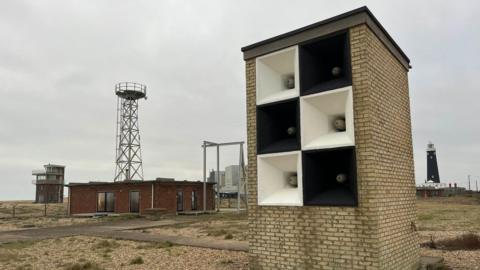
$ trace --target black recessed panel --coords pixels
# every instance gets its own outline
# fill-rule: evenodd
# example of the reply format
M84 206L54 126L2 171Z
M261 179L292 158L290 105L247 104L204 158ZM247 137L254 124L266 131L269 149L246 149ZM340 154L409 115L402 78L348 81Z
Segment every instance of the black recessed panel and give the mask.
M324 150L307 151L302 153L303 171L303 187L304 205L339 206L357 206L356 167L355 151L354 147L348 147L346 148L339 148ZM336 180L340 173L346 175L346 181Z
M351 85L351 76L350 51L347 31L339 34L338 34L307 43L300 46L300 91L301 95L306 95L334 89L346 86Z
M266 105L257 106L257 153L259 154L299 150L300 146L299 105L299 101L298 98L292 100L279 102ZM293 133L291 128L295 129Z

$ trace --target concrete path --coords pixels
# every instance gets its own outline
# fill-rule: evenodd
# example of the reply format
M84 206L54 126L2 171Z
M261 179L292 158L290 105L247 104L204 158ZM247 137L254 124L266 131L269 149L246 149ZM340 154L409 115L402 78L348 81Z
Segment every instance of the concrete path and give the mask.
M100 237L107 237L116 239L140 241L155 242L164 242L168 241L174 244L198 247L237 251L248 251L248 242L220 240L214 241L203 239L178 236L159 235L155 235L132 231L133 230L146 229L156 227L185 223L191 221L187 219L177 220L166 219L157 221L153 221L142 219L132 219L134 220L113 221L90 224L44 228L27 229L14 231L8 231L0 232L0 244L5 243L19 241L39 240L80 235Z
M210 239L194 238L190 237L176 236L169 235L151 234L127 231L111 231L109 232L104 232L100 234L87 234L91 236L107 237L119 240L131 240L135 241L156 242L170 242L178 245L182 245L196 247L225 250L238 251L248 251L248 242L244 241L240 241L218 240L213 241Z

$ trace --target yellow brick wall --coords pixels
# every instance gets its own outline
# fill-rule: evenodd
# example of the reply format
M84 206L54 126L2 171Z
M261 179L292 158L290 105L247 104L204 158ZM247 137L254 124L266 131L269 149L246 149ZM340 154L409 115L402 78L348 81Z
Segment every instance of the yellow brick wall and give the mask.
M385 269L408 269L418 261L418 238L415 229L416 214L415 197L415 189L410 110L410 106L407 74L404 68L391 54L372 32L364 30L368 49L368 70L370 86L370 100L375 111L372 115L372 123L379 132L373 132L373 147L375 155L375 163L376 173L374 182L379 184L378 206L380 211L379 229L380 239L380 268ZM354 36L356 31L351 31Z
M350 29L352 66L358 193L359 203L358 207L295 207L257 206L257 199L255 59L246 61L247 95L248 165L250 269L273 269L414 269L418 260L418 246L412 224L415 220L415 196L407 72L365 25Z

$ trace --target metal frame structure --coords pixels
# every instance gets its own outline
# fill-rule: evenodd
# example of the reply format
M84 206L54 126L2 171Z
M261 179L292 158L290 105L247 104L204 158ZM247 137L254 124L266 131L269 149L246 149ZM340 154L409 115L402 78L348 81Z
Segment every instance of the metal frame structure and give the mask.
M471 188L471 177L480 178L480 176L472 175L467 175L468 179L468 189L470 192ZM478 179L475 180L476 192L479 192L478 185Z
M142 157L141 152L140 137L138 119L138 99L146 98L146 86L141 84L129 82L123 82L115 85L115 93L117 97L116 150L116 165L114 181L144 180L143 175Z
M208 147L216 147L217 157L217 172L215 176L216 178L216 191L217 195L216 204L216 210L219 211L220 201L220 185L219 181L220 163L220 147L223 146L239 145L240 147L239 163L241 176L240 177L240 182L238 183L237 196L237 211L240 211L240 202L241 198L240 194L240 190L244 189L245 199L245 205L247 205L246 201L248 196L247 192L246 181L246 172L244 158L244 151L243 149L244 141L233 142L219 143L212 142L208 141L204 141L202 146L203 150L203 182L203 211L206 212L206 196L207 198L206 189L207 171L206 164L207 158L206 151Z

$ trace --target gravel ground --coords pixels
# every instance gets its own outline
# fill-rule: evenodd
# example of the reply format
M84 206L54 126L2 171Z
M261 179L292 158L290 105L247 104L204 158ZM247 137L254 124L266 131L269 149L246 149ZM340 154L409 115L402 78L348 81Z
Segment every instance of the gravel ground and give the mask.
M17 243L0 246L0 269L65 269L98 269L210 269L217 270L232 269L247 269L247 253L178 246L173 247L132 241L112 240L90 237L69 237L36 242ZM453 197L449 198L422 199L418 201L418 223L420 243L428 242L431 238L435 241L456 237L467 232L480 233L480 199L475 197ZM216 240L220 239L245 240L247 236L247 221L245 216L223 214L225 215L199 216L194 218L178 216L174 219L183 220L188 223L171 226L163 226L139 231L149 234L158 234L175 235ZM0 202L0 217L4 211L5 218L0 218L0 231L15 229L23 229L31 227L43 227L76 224L86 222L98 222L91 219L74 219L62 217L25 217L13 219L8 218L9 204ZM449 251L427 248L421 248L420 253L424 256L444 257L447 266L451 269L480 269L480 250L476 251L461 250L457 251ZM28 214L32 206L25 203L22 211ZM62 212L62 207L51 207L52 211ZM132 260L139 256L138 264L131 264ZM90 268L82 267L90 264Z
M419 241L422 243L429 242L431 238L435 241L456 237L467 232L480 233L480 196L454 196L452 197L440 197L417 200L418 214ZM426 248L421 248L420 254L424 256L430 256L443 257L447 266L453 269L480 269L480 250L472 251L463 250L455 251L449 251Z
M130 241L110 240L88 237L69 237L58 239L46 240L34 243L8 244L0 247L0 269L86 269L84 268L75 268L89 263L98 265L100 269L161 269L165 270L182 269L215 270L238 269L247 269L247 253L215 250L178 246L160 245ZM131 264L136 257L141 257L141 264Z

